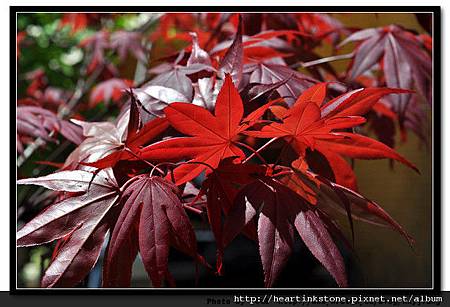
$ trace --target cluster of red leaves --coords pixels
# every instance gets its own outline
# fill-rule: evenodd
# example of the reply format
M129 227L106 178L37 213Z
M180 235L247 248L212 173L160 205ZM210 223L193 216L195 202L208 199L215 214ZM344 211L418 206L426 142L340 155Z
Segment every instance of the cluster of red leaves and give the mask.
M175 24L185 31L204 29L180 37L192 43L174 57L165 57L166 61L150 68L151 80L128 92L129 100L114 123L73 121L83 129L84 141L70 154L61 170L46 176L22 179L17 183L38 185L60 192L61 198L20 229L17 235L17 246L30 246L58 240L51 262L42 279L42 287L71 287L82 281L98 260L106 234L110 233L103 265L103 287L125 287L130 285L132 265L139 252L153 286L175 285L168 268L168 254L172 247L192 257L195 262L214 270L198 252L194 229L185 210L206 215L216 242L215 272L223 274L223 256L235 237L241 233L258 244L266 288L273 286L292 252L296 232L313 255L329 272L339 286L348 286L345 264L336 241L352 248L335 219L341 213L347 216L352 232L354 219L389 227L401 234L412 244L412 238L379 205L357 193L357 179L347 159L393 159L417 171L415 166L387 145L354 131L367 121L371 112L394 113L399 111L379 102L387 97L399 102L414 95L410 83L404 84L398 74L392 77L392 64L411 72L418 88L427 85L426 60L419 44L407 52L424 56L411 63L413 57L398 58L395 54L405 41L412 38L394 26L386 30L363 30L352 35L347 40L368 39L357 48L352 66L346 78L354 79L383 58L384 78L390 87L369 87L346 91L334 83L319 81L319 69L312 72L314 79L287 66L292 57L299 61L313 57L313 49L324 37L333 43L349 31L328 15L318 14L260 15L261 24L245 23L249 15L225 14L204 14L197 21L192 14L167 14L162 18L159 30L167 41ZM105 62L104 51L110 47L122 58L130 51L139 60L142 49L136 46L139 36L134 33L108 33L101 31L81 44L92 52L91 67ZM91 93L91 105L117 99L127 81L113 78L98 84ZM379 55L361 60L370 40L383 41L383 47L370 48L369 52L380 49ZM292 47L302 43L307 58L299 58ZM214 34L205 40L205 29Z
M65 13L63 14L59 24L59 28L61 29L65 27L69 28L72 34L74 34L86 28L90 25L94 25L98 23L101 19L107 16L109 14L101 13L103 14L97 13L84 13L78 12L80 13Z

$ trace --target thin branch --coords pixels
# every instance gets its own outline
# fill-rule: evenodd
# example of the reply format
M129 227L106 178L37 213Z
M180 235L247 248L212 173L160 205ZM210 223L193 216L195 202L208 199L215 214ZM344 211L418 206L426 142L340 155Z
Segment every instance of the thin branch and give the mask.
M282 176L292 174L295 172L292 170L286 170L288 171L283 171L275 174L271 176L274 177Z
M300 62L291 66L291 68L296 68L301 67L305 68L325 63L336 61L349 59L353 57L355 53L350 53L348 54L331 56L308 62Z
M240 142L234 142L238 145L240 145L249 150L258 157L261 161L262 162L266 165L268 165L267 161L258 153L260 152L258 152L250 146L244 143Z
M124 147L125 151L129 153L139 160L145 163L149 166L153 168L151 172L150 171L150 175L151 177L153 173L155 169L156 170L162 175L166 174L156 165L155 165L148 161L144 159L143 159L132 151L132 150L127 147Z
M104 68L104 65L99 65L95 70L89 77L86 81L83 77L79 79L77 83L76 88L72 96L65 106L62 107L58 112L57 117L61 119L69 115L75 107L79 102L82 97L98 78Z
M37 139L28 145L27 146L24 150L22 154L17 158L17 166L20 167L34 152L36 150L40 147L43 146L46 142L43 138L39 137ZM49 137L53 136L54 132L54 130L52 130L49 135Z
M271 144L277 140L278 140L278 137L274 137L276 138L273 138L267 142L262 146L259 148L248 157L242 162L243 164L247 162L251 159L261 151L268 147Z

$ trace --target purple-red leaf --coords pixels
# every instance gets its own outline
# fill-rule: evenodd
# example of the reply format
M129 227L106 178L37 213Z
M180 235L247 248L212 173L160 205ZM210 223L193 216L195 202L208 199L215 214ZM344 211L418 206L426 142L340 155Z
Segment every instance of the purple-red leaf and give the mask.
M317 81L290 68L284 65L261 63L256 64L250 64L245 67L244 71L250 73L249 81L250 83L265 84L271 85L278 82L288 79L287 82L279 86L276 90L281 97L285 99L288 105L292 105L300 94L317 82Z
M111 242L108 249L104 273L104 285L122 286L129 284L130 273L119 276L113 275L119 263L123 265L124 272L130 272L136 252L130 240L137 240L140 254L146 270L154 287L160 287L169 274L168 269L168 256L172 236L183 242L183 251L187 251L190 256L197 257L195 236L191 225L178 197L175 193L176 187L159 177L150 177L146 175L140 175L125 189L123 197L124 204L111 237ZM116 258L126 255L125 259L120 260ZM138 237L131 237L137 233ZM129 251L130 245L133 249Z
M17 234L17 246L30 246L47 243L66 236L68 237L50 264L44 275L42 282L43 287L73 287L86 276L97 261L105 235L109 227L111 210L119 199L119 194L117 184L111 170L100 171L93 179L93 174L85 171L65 171L42 177L19 180L18 184L35 184L60 191L77 192L74 196L66 198L52 205L19 230Z
M221 61L219 65L219 71L226 74L230 74L235 85L238 89L242 78L243 68L243 57L242 34L242 30L243 24L241 15L239 17L239 22L237 31L233 42L225 54Z
M303 198L280 182L268 177L254 181L243 188L235 198L235 202L226 220L224 227L224 243L229 242L251 221L256 218L258 222L258 235L259 249L263 267L266 287L271 287L281 272L292 251L294 235L293 230L295 226L303 240L314 256L320 261L336 280L339 286L347 286L345 267L342 257L320 219Z
M295 218L294 225L303 241L312 253L332 275L340 287L347 287L347 281L344 262L342 257L332 238L331 237L320 218L315 212L310 210L308 211L300 211Z

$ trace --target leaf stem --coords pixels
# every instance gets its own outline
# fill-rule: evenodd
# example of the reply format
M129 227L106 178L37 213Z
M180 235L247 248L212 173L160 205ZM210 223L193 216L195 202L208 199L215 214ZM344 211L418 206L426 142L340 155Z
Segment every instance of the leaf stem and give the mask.
M234 142L235 144L240 145L249 150L253 152L252 153L258 157L261 161L262 162L266 165L268 165L267 161L254 149L250 146L244 143L240 142Z
M272 169L276 169L275 168L278 164L280 161L282 157L285 153L287 149L290 145L292 141L292 138L290 141L286 142L283 146L277 159L274 164L273 163Z
M197 214L202 215L204 213L203 210L198 209L190 206L186 204L182 204L183 208L184 208L193 212Z
M327 57L312 61L308 62L300 62L291 66L291 68L296 68L301 67L305 68L321 64L340 60L344 60L352 58L354 55L353 51L352 53L342 55L338 55Z
M123 186L119 188L119 192L121 193L125 192L124 191L130 184L138 179L138 176L135 176L131 178L122 185Z
M139 160L145 163L151 167L153 168L150 174L152 174L155 168L161 175L162 175L166 174L159 168L155 165L148 161L143 159L136 154L130 149L128 147L124 147L125 150Z
M251 159L261 151L268 147L271 144L277 140L278 140L278 137L275 137L273 138L267 142L262 146L255 151L242 162L243 164L247 162Z
M198 161L190 161L186 162L181 162L177 164L198 164L203 165L207 167L213 171L215 170L212 166L206 163Z
M155 165L154 166L152 170L149 175L150 177L153 176L153 173L155 169L159 169L160 171L159 167L165 165L169 165L174 166L178 165L176 163L166 162L162 162L160 163L159 163Z
M283 171L276 174L272 175L272 177L276 177L290 174L292 174L295 172L292 170L286 170L288 171Z

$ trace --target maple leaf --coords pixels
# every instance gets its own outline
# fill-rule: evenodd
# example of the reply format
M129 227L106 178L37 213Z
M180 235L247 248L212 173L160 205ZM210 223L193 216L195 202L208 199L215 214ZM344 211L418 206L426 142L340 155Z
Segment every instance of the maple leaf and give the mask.
M422 47L420 43L413 34L396 25L391 25L386 27L365 29L354 33L345 39L340 45L344 45L350 42L360 42L355 51L354 57L347 77L352 80L371 68L377 63L381 61L387 87L398 88L412 89L414 84L420 94L431 102L431 57ZM411 95L403 95L391 97L392 103L397 113L402 117L406 110Z
M292 105L301 93L316 83L318 82L312 78L302 74L284 65L264 63L260 63L256 64L249 64L244 67L244 73L250 73L249 82L252 83L273 85L274 83L281 82L285 80L289 80L287 82L281 85L276 89L280 97L284 98L288 105Z
M235 50L234 54L239 55L243 58L237 63L244 64L265 61L275 58L284 57L289 57L292 53L292 47L285 41L278 37L286 36L288 37L303 34L299 31L287 30L271 31L265 31L249 37L242 35L242 41L240 50ZM236 46L232 43L236 41L236 37L233 41L224 41L218 44L210 51L211 55L221 55L231 49L231 46L236 49Z
M111 35L109 47L117 52L119 59L123 62L126 58L128 54L132 54L138 61L142 62L146 62L146 58L144 50L142 44L142 37L141 33L137 32L121 31L116 31Z
M217 246L217 258L216 267L219 274L222 272L223 242L222 217L227 216L233 205L233 201L238 192L241 187L259 177L265 176L267 171L266 167L259 165L233 163L233 157L222 160L218 167L203 181L201 189L197 195L196 200L206 193L207 201L206 207L209 223L213 232ZM252 227L247 227L245 233L248 237L256 238L256 233L252 231Z
M164 109L167 119L173 127L180 132L192 136L174 138L156 143L142 149L140 158L147 159L154 159L177 160L184 158L192 158L186 163L174 169L174 177L178 185L194 178L205 170L209 173L211 168L216 168L221 160L228 157L234 157L243 158L245 155L237 145L237 138L239 134L253 124L264 112L270 105L270 103L263 106L253 112L243 119L244 110L241 98L231 79L231 76L227 74L223 85L217 97L214 115L199 106L185 103L173 103Z
M241 15L239 15L238 28L234 39L231 45L221 60L219 64L219 72L223 74L230 74L234 83L236 87L239 87L242 78L243 68L243 54L242 35L242 31L243 23Z
M327 14L319 13L297 13L296 16L299 30L312 34L308 37L314 40L322 40L324 39L330 41L334 46L337 45L339 39L341 34L348 34L349 30L338 20Z
M279 31L267 31L256 34L250 37L243 37L242 32L242 18L239 18L238 28L235 37L233 41L224 41L211 50L211 55L221 55L225 52L219 64L219 73L230 73L233 77L233 81L238 88L242 88L240 83L242 78L244 64L251 63L257 63L267 61L275 58L279 58L289 56L286 52L292 51L290 45L277 37L288 36L303 35L298 31L289 30Z
M417 96L413 96L410 101L408 108L405 114L404 124L404 128L410 129L414 133L426 144L429 145L431 132L427 126L428 110L427 106L420 102ZM406 142L407 135L404 130L402 133L402 140Z
M366 121L361 115L365 113L384 95L395 93L404 93L409 91L397 89L370 88L357 90L343 94L323 105L322 104L326 94L326 84L322 83L310 88L302 94L284 116L281 123L275 122L263 127L260 131L246 131L242 133L259 138L268 138L283 137L293 148L301 158L305 158L307 149L316 150L324 155L333 171L336 182L357 191L355 176L351 168L341 156L343 155L351 158L372 159L388 158L396 160L416 170L415 166L387 146L373 139L354 133L342 132L342 130L360 125Z
M139 107L133 93L130 93L131 97L131 106L127 113L120 117L116 125L108 122L90 123L72 120L83 128L83 134L86 136L86 140L78 146L76 150L70 154L66 161L65 165L82 162L85 165L102 169L115 166L118 161L130 159L137 155L133 152L138 152L141 147L165 131L169 125L167 121L163 118L157 118L150 121L143 125L140 116Z
M148 111L153 118L164 115L163 109L168 105L174 102L185 102L189 103L192 99L185 97L183 93L179 92L178 90L171 87L158 85L154 84L156 82L150 82L149 84L145 85L138 89L135 89L134 92L144 108Z
M100 171L96 176L89 172L80 170L68 171L63 171L41 177L17 180L17 184L30 184L42 186L51 190L75 193L75 196L66 198L52 205L20 229L17 234L17 247L30 246L47 243L65 237L66 242L60 247L56 255L45 272L41 283L42 287L72 287L79 283L89 272L96 263L111 220L113 208L118 203L119 197L118 187L111 170Z
M224 241L229 242L253 219L257 219L259 252L261 257L266 287L271 287L278 277L292 252L294 237L294 229L296 229L305 244L311 252L333 276L339 286L346 287L347 281L344 262L340 253L327 230L325 225L321 220L316 209L310 206L298 194L275 179L268 177L258 179L247 185L238 193L224 225Z
M51 132L58 132L74 144L80 144L83 140L79 127L69 122L60 119L51 111L40 107L30 106L19 106L17 109L17 137L20 138L26 136L35 138L38 137L46 141L56 141Z
M118 102L123 95L125 89L130 88L134 83L130 80L115 78L110 79L99 83L92 89L90 97L89 107L93 108L98 104L102 102L109 103L109 101Z
M87 163L94 162L117 150L123 146L123 139L126 127L121 121L116 125L109 122L85 122L78 120L72 119L72 122L82 127L85 139L66 159L65 165L74 164L81 162Z
M194 231L177 195L177 187L159 177L151 177L147 175L141 175L133 178L134 180L123 192L123 207L113 231L105 260L103 276L103 285L109 287L130 286L131 268L138 251L139 251L146 270L154 287L160 287L165 279L170 279L168 267L169 246L173 246L191 256L195 259L199 259ZM132 242L138 239L138 245Z
M194 51L188 59L188 65L183 67L180 63L185 54L183 49L173 63L163 63L149 70L150 72L158 75L145 84L140 88L136 90L136 94L144 107L156 116L160 116L163 114L162 110L169 104L173 102L191 102L193 99L193 84L191 80L187 75L190 75L205 71L211 72L215 70L205 55L199 47L192 47ZM194 46L196 41L194 34L193 38L194 42Z
M390 216L383 208L373 201L345 187L330 181L308 170L305 166L300 169L296 169L279 180L284 182L301 196L306 199L314 199L314 205L330 216L336 219L336 213L346 215L350 213L353 219L362 221L371 224L390 228L399 233L406 239L411 246L414 244L414 239L405 231L403 227ZM305 192L310 195L305 197ZM349 204L349 208L345 207Z
M90 61L87 68L87 73L91 73L100 65L104 64L105 60L104 55L105 49L108 49L109 45L109 33L105 31L99 31L91 36L86 38L79 43L80 47L84 48L92 53Z

